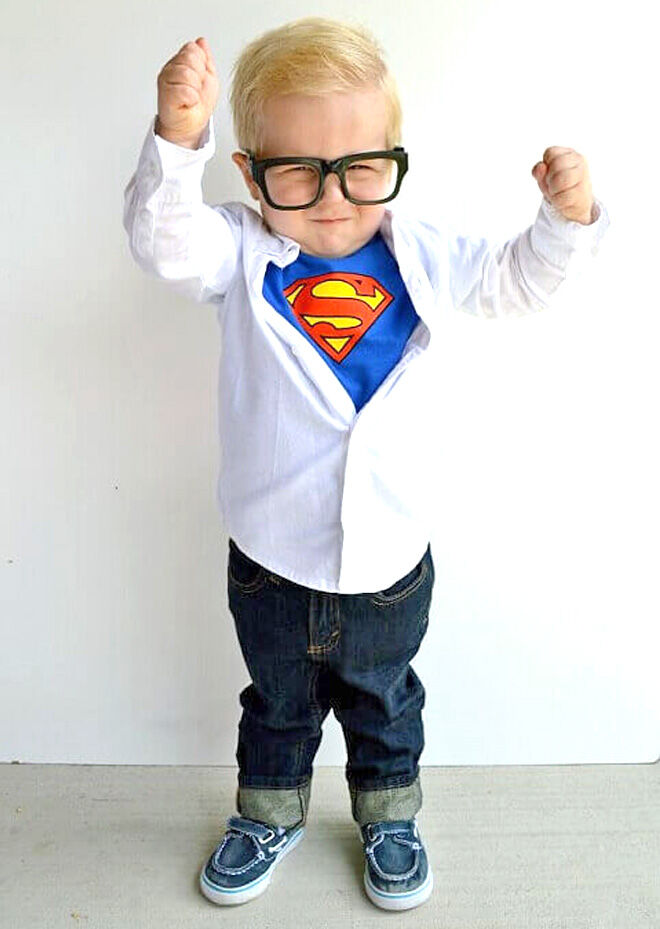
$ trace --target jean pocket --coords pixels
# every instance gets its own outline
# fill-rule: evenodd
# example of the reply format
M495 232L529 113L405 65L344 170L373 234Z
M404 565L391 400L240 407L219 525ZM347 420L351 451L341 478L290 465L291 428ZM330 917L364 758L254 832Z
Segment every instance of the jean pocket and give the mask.
M238 548L234 541L229 538L228 579L229 586L244 594L254 594L263 587L267 578L267 573L264 567L250 558Z
M370 599L375 606L386 606L399 603L415 593L424 582L429 572L431 563L429 548L420 561L412 570L389 587L371 594Z

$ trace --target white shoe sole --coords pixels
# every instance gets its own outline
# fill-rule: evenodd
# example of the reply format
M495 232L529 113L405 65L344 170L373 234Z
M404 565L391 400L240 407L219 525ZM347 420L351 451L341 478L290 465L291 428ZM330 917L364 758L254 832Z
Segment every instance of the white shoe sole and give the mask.
M369 878L368 867L365 865L364 880L365 889L370 901L380 908L387 910L404 910L413 908L422 904L430 897L433 889L433 876L429 865L427 877L425 881L418 889L402 893L386 893L374 887Z
M206 862L201 872L199 881L201 893L213 903L221 905L237 905L247 902L263 893L270 884L274 870L286 856L300 841L304 834L304 827L301 827L292 837L287 845L279 854L271 868L258 878L245 886L234 889L220 889L210 883L205 876Z

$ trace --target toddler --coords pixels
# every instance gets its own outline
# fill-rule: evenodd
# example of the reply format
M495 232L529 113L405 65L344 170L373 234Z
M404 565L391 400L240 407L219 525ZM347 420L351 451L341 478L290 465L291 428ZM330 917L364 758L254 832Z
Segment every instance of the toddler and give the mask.
M330 708L343 728L347 753L346 780L365 859L364 890L374 905L393 911L415 907L430 897L434 879L416 819L422 804L419 761L422 750L424 689L411 664L427 629L434 579L428 505L434 482L435 351L442 337L442 314L457 308L486 318L531 312L545 308L577 255L595 252L608 221L604 206L593 197L586 160L571 148L548 147L532 172L544 197L533 225L502 246L447 234L442 227L391 211L410 164L401 142L401 111L394 82L375 41L364 29L320 18L306 18L267 32L245 48L234 68L230 102L239 149L232 156L259 211L239 201L210 207L202 200L201 177L216 148L212 116L220 92L216 66L206 38L186 43L158 74L158 112L149 127L135 173L125 189L124 222L132 255L139 265L195 300L215 303L221 332L219 398L221 457L217 502L228 533L227 597L251 683L240 695L236 813L200 875L200 890L215 904L242 904L266 890L276 866L302 839L309 806L313 762Z

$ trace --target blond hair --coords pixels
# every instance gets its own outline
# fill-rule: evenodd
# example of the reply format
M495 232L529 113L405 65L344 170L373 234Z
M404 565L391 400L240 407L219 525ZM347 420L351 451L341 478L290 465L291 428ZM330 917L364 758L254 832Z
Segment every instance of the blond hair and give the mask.
M384 91L387 106L386 147L390 148L400 143L402 115L396 85L385 63L382 50L372 35L363 27L318 17L306 17L268 31L246 46L234 65L230 98L230 103L237 143L244 150L258 151L263 140L263 112L266 101L271 97L293 93L314 95L375 87Z

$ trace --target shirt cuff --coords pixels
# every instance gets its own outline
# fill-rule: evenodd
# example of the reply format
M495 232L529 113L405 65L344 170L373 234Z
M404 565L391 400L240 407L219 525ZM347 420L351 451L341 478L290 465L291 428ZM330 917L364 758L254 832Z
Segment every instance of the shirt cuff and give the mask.
M603 202L594 196L592 208L592 222L587 225L574 221L567 220L553 204L543 198L537 217L537 223L548 232L552 238L560 239L569 246L573 251L588 252L595 256L598 250L602 238L609 225L609 216Z
M186 201L201 202L202 198L201 182L206 162L212 157L215 151L215 139L213 121L211 117L202 136L200 147L196 149L189 149L167 141L155 132L156 117L152 118L139 159L137 177L143 199L146 201L155 194L165 203Z
M150 132L158 149L163 165L166 169L179 167L200 161L204 162L210 159L215 151L215 139L213 119L211 117L202 135L199 147L195 150L171 142L156 133L155 128L157 116L153 116L150 126Z

